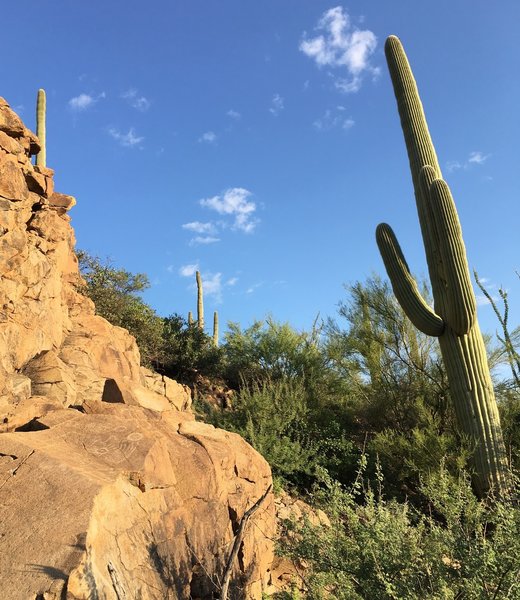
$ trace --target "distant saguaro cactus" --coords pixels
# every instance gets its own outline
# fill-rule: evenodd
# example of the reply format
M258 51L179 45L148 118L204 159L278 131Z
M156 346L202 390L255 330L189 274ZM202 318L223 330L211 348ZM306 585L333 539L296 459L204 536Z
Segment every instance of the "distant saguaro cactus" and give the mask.
M193 315L192 311L189 311L188 314L188 325L189 327L193 326Z
M213 345L218 348L219 342L218 321L218 312L214 310L213 329Z
M44 89L39 89L37 97L36 124L36 134L39 140L41 148L40 152L36 156L36 165L43 167L46 167L46 95Z
M198 328L202 330L204 329L204 317L203 296L203 292L202 281L201 276L199 271L196 271L197 293L197 320Z
M438 337L459 425L475 444L473 459L475 492L482 496L492 489L498 496L507 496L511 487L502 432L484 345L477 321L476 306L459 219L448 185L442 178L434 147L431 140L417 87L406 56L398 37L391 36L386 40L385 51L399 111L410 164L418 212L434 300L434 311L429 307L420 294L392 229L385 223L380 224L376 231L377 242L396 297L407 315L416 327L425 334Z

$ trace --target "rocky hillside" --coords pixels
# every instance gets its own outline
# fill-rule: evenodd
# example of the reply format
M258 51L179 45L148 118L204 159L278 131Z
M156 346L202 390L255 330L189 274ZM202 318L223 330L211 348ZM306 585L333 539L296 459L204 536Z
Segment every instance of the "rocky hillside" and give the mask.
M140 367L139 351L131 334L96 315L93 303L78 291L79 275L68 211L75 203L74 198L54 191L53 170L32 165L30 157L39 151L39 141L0 97L0 577L3 597L11 600L92 599L218 599L221 580L241 518L271 485L269 465L241 437L195 421L190 409L189 389ZM273 497L270 493L252 518L233 566L230 599L259 598L268 585L273 554L274 512Z

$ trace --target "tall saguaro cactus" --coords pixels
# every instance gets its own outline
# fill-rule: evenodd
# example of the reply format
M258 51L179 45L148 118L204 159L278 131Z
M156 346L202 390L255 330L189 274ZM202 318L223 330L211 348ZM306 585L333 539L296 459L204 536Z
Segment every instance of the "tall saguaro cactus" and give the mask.
M199 271L196 271L197 293L197 324L199 329L204 330L204 317L203 296L203 292L202 281L201 276Z
M391 36L386 40L385 51L395 93L410 164L419 219L423 238L434 301L434 311L429 307L420 294L395 236L389 225L382 223L376 229L376 239L395 294L404 311L416 327L425 334L438 337L459 425L475 444L473 459L475 491L482 497L490 490L503 497L509 493L509 479L505 448L485 349L476 314L476 302L471 282L459 220L449 187L442 178L434 147L431 140L418 90L406 56L398 37Z
M46 167L46 95L44 89L39 89L37 97L36 124L36 134L39 140L41 148L39 153L36 156L36 165L43 167Z
M218 316L218 312L214 310L213 329L213 343L214 347L218 347L219 343L219 329Z

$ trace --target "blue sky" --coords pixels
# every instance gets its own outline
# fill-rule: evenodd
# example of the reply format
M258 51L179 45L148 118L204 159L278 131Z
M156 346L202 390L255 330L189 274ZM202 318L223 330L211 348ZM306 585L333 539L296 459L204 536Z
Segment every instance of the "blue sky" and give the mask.
M384 220L394 227L412 270L421 277L426 269L403 138L383 54L384 38L393 33L401 38L414 70L445 178L451 186L462 223L471 268L476 268L494 294L500 284L509 290L512 325L520 324L520 293L518 239L520 216L518 172L519 166L520 45L517 40L520 6L517 1L443 0L431 4L412 0L337 3L319 0L151 0L146 4L132 0L44 0L10 3L2 11L3 55L0 92L33 128L36 91L41 86L47 90L47 164L56 170L57 190L77 197L78 204L71 212L79 246L133 272L147 272L152 284L145 297L161 315L196 309L194 269L199 268L204 278L206 316L218 309L221 323L231 320L246 324L270 314L299 328L310 327L316 315L335 316L338 302L346 297L342 286L384 271L374 238L375 225ZM489 305L479 309L484 330L497 328Z

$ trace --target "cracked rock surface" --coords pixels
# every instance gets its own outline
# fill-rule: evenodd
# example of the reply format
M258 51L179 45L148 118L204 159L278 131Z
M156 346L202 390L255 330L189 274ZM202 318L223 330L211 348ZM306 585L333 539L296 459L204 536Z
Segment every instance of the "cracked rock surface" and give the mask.
M39 150L39 141L0 97L0 596L10 600L192 599L208 600L218 596L219 584L241 517L272 483L269 466L241 437L194 421L188 388L140 367L139 351L131 334L96 315L93 303L80 293L74 234L67 211L75 205L75 198L54 192L53 170L32 165L30 156ZM271 493L249 525L233 571L231 595L232 599L261 599L273 557L274 507Z

